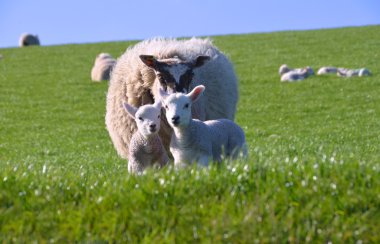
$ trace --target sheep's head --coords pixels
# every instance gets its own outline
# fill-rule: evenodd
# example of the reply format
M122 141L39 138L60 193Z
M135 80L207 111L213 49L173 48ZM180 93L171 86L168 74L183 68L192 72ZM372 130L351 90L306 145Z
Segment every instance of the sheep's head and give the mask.
M157 103L144 105L138 108L128 104L129 103L124 103L124 107L125 109L131 117L135 119L138 129L140 132L144 137L148 137L151 135L158 133L160 126L161 105L160 101L155 102Z
M161 60L157 59L153 56L149 55L139 55L142 62L155 71L156 77L161 86L166 92L170 94L175 92L188 93L190 84L193 78L194 74L193 70L205 64L211 58L208 56L199 56L193 61L187 62L183 61L177 57L170 58Z
M205 89L204 85L199 85L194 88L189 94L177 93L169 94L162 89L160 89L160 95L162 99L162 104L166 111L166 117L171 127L175 128L176 127L187 127L189 123L192 118L191 109L192 104L201 96Z

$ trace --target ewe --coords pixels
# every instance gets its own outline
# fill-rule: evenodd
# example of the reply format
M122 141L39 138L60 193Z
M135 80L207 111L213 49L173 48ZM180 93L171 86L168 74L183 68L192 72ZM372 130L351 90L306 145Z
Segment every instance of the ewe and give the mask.
M345 77L352 77L357 76L361 77L363 76L367 76L371 75L370 71L368 69L364 68L356 69L338 68L337 73L338 76Z
M114 66L116 62L116 61L110 54L106 53L101 53L96 57L94 65L91 71L91 79L94 81L98 81L109 80L111 71Z
M166 151L158 134L160 127L161 102L157 102L152 105L146 105L136 108L124 102L124 107L130 116L135 120L138 130L134 133L130 142L128 161L128 171L131 173L142 173L147 167L156 165L157 163L160 168L166 165L169 159Z
M310 74L307 68L305 68L299 71L297 71L293 70L283 74L281 77L281 82L292 82L306 79Z
M309 77L310 75L314 75L314 70L310 67L308 66L304 68L290 68L285 64L284 64L280 66L279 71L279 75L282 76L286 73L290 72L299 73L303 72L306 69L308 73Z
M40 43L39 39L37 35L27 34L29 33L23 33L19 39L19 45L20 47L24 47L34 45L40 45Z
M318 70L317 74L319 75L330 74L336 74L338 69L335 67L328 66L326 67L322 67Z
M230 120L226 119L210 120L204 122L196 119L192 119L191 110L193 103L198 100L206 88L200 84L194 88L188 95L181 93L168 94L160 88L163 106L166 111L166 116L167 120L174 131L170 144L170 150L174 158L174 162L175 166L185 166L194 163L204 166L208 166L210 157L214 161L221 162L223 156L230 157L234 159L238 157L241 151L246 157L247 151L244 132L239 126Z
M128 49L118 60L112 72L107 96L106 115L106 125L113 143L119 155L124 158L128 158L128 150L131 136L137 129L135 124L123 109L123 100L136 107L159 100L159 88L163 87L168 93L179 92L186 93L199 84L205 85L208 89L204 96L193 106L192 113L193 117L203 120L210 119L227 118L233 120L235 115L238 98L238 92L237 79L232 65L225 55L218 50L208 39L193 38L189 40L182 40L158 38L143 41ZM161 126L160 135L165 147L168 149L172 131L163 115Z

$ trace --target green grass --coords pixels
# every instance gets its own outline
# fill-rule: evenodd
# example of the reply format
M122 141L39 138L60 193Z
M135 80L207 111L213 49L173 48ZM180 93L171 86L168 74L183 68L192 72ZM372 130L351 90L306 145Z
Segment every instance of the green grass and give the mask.
M346 242L351 243L380 243L380 130L380 79L380 26L364 27L307 31L213 37L214 43L232 58L240 81L240 98L236 120L246 131L250 157L246 162L227 162L222 166L199 170L194 168L178 171L169 168L159 171L150 170L145 175L137 177L128 175L126 161L118 158L104 125L106 84L90 82L90 72L95 56L101 52L108 52L117 57L133 42L124 42L7 49L0 49L0 115L0 242L103 242L184 243L188 242L217 243L306 243ZM368 67L374 76L348 79L333 76L321 77L315 76L301 82L285 84L279 82L278 69L283 62L294 68L309 65L316 69L328 65L352 68Z

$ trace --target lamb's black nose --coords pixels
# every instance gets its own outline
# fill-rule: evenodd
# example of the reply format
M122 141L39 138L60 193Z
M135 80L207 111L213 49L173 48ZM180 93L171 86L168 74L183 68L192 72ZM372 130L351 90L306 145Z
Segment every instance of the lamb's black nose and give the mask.
M174 125L180 124L179 123L179 119L181 118L177 115L173 117L172 118L171 120Z
M152 129L155 129L156 128L156 124L151 124L148 126Z

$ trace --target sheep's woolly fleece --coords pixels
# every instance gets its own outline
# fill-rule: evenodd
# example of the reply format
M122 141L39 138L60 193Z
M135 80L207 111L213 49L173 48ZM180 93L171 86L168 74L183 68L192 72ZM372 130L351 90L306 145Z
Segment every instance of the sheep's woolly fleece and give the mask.
M99 82L105 80L109 80L112 69L117 61L109 54L107 53L101 53L96 57L94 65L91 71L91 80Z
M19 45L20 47L24 47L34 45L40 45L40 41L37 35L33 35L28 33L25 33L21 35L19 39Z
M128 48L124 54L119 58L112 72L107 96L106 115L106 125L115 148L120 156L124 158L128 158L128 149L131 137L136 130L136 124L126 113L123 108L123 102L126 102L136 107L153 102L158 97L160 84L153 69L150 68L141 61L139 55L152 55L158 59L178 58L184 61L192 62L199 56L208 56L212 59L201 67L194 69L194 75L189 90L200 84L206 85L207 89L205 96L194 105L193 116L196 112L201 120L223 118L234 119L238 97L238 89L237 78L232 65L226 56L215 47L209 39L204 39L194 38L187 40L183 40L159 38L153 38L139 43L134 46ZM165 116L162 116L160 135L166 149L168 149L172 132L171 128L166 121Z

